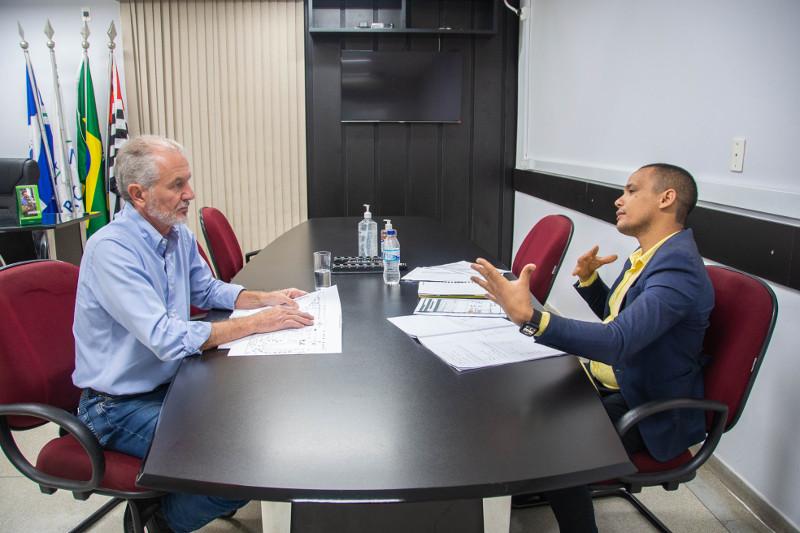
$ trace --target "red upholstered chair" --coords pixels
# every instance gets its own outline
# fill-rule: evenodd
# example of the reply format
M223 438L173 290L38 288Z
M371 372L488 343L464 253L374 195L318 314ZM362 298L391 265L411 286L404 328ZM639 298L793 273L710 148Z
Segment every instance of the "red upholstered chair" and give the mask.
M515 256L512 267L513 274L518 277L524 266L530 263L537 265L530 279L530 290L533 295L540 303L544 304L549 294L572 237L573 225L571 219L563 215L550 215L541 219L530 231L520 246Z
M112 496L111 500L83 522L74 531L85 530L123 500L128 502L125 531L142 532L149 504L164 493L137 487L135 481L142 461L138 458L111 451L104 451L90 430L74 416L81 392L72 382L71 375L74 369L75 352L72 328L79 267L54 260L38 260L13 264L0 269L0 369L0 446L8 459L21 473L39 485L43 493L52 494L58 489L71 491L76 499L84 500L93 494ZM39 426L49 421L59 426L61 435L49 441L39 453L34 467L20 451L12 432Z
M190 305L190 318L193 320L200 320L206 316L208 310L199 309L193 305ZM208 266L214 276L216 277L214 270L205 252L198 242L197 243L198 251Z
M591 486L593 497L621 496L629 500L654 525L661 531L670 531L634 494L644 487L662 485L665 490L676 490L680 484L692 480L698 470L713 453L723 434L733 428L741 415L768 346L776 322L778 306L774 293L768 285L754 276L726 267L708 266L707 270L715 290L715 305L710 317L710 324L704 339L704 352L712 357L703 373L705 400L675 399L650 402L629 411L618 421L617 428L622 435L639 420L654 413L677 408L698 408L706 411L707 438L694 455L688 450L669 462L663 463L656 461L646 452L634 453L632 459L639 471L635 474L607 483Z
M209 251L212 263L219 279L228 283L242 268L244 264L241 248L237 238L225 215L217 209L212 207L202 207L199 216L200 223ZM258 251L248 253L244 260L248 261Z
M660 485L666 490L676 490L680 484L693 480L696 472L714 452L723 434L733 428L742 412L770 341L777 317L778 305L773 291L765 282L746 273L727 267L707 266L715 294L715 304L704 340L703 351L711 357L703 373L705 399L681 398L648 402L628 411L617 423L617 430L622 436L640 420L655 413L675 409L701 409L706 411L707 437L694 455L689 449L667 463L656 461L646 452L633 453L632 460L639 471L635 474L590 486L592 497L620 496L626 499L661 532L671 531L633 494L640 492L643 487ZM540 495L525 495L514 498L513 508L522 508L548 504Z

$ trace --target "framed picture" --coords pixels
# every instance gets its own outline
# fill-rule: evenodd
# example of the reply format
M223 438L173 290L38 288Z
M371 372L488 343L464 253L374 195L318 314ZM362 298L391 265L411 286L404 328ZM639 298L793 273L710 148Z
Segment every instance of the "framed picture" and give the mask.
M38 192L38 187L35 185L25 185L16 187L17 204L20 224L33 224L40 223L42 217L39 205Z

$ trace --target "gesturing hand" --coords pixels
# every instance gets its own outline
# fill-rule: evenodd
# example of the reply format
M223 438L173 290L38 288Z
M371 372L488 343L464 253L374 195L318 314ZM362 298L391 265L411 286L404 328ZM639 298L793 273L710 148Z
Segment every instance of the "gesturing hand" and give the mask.
M529 287L531 274L536 267L532 264L526 265L521 272L518 280L510 281L503 277L497 269L484 259L479 258L471 266L481 277L474 277L470 279L487 291L486 297L501 306L511 320L519 326L530 318L532 313L531 298Z
M613 255L602 257L596 257L600 246L596 246L578 258L576 266L572 273L572 275L578 276L581 283L585 283L597 269L604 265L615 261L618 257L617 255Z

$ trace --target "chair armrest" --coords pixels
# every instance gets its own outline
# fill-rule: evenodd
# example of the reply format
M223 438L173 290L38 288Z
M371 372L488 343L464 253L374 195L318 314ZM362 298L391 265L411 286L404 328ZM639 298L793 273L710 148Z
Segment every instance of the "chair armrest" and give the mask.
M256 250L258 251L253 251L245 254L245 263L249 262L252 257L258 254L261 250Z
M87 492L96 489L99 485L105 472L105 456L101 446L93 434L77 417L59 408L47 405L31 403L12 404L0 405L0 446L8 459L23 475L40 485L52 488L68 490L74 492ZM92 476L87 482L52 476L39 470L29 462L19 449L7 420L8 415L18 415L31 416L55 423L59 428L68 432L75 438L88 454L92 468Z
M658 400L645 403L627 412L618 420L616 427L619 434L623 435L641 420L651 415L661 412L676 409L699 409L713 412L711 426L701 447L691 460L679 467L672 470L655 473L639 473L619 478L624 482L648 485L661 483L674 479L690 476L711 457L724 432L728 414L728 405L722 402L704 399L682 398Z

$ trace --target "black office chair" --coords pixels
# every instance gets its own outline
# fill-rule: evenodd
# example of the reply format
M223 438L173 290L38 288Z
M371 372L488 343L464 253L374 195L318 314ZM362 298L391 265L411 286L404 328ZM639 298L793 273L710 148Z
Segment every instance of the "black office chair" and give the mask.
M35 160L28 158L0 158L0 216L12 215L17 216L16 191L16 187L24 185L38 185L40 173L38 164Z
M17 220L18 216L17 210L16 187L24 185L38 185L40 173L39 165L35 160L27 158L0 158L0 219ZM30 232L0 233L0 265L10 264L15 262L30 260L37 258L37 251L36 240L32 239Z

